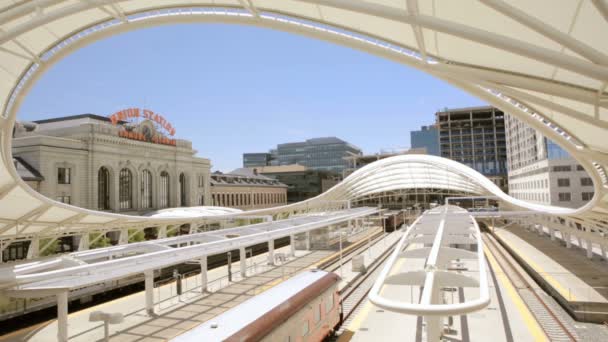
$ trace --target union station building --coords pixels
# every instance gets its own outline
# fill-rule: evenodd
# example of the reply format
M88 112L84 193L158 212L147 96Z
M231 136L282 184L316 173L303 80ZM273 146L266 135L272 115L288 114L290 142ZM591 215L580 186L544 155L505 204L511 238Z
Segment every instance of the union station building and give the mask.
M173 207L211 205L210 178L210 159L197 157L190 141L171 138L175 131L165 119L149 110L128 109L108 117L91 114L74 115L31 122L19 122L14 130L13 149L14 161L24 180L33 188L51 199L85 208L129 214L140 214L158 209Z

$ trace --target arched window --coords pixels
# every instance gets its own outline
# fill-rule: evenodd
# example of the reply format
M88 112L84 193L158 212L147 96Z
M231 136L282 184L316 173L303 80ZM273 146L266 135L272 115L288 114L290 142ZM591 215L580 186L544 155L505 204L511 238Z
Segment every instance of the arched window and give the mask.
M184 207L185 206L187 205L186 200L186 178L183 172L179 176L180 199L180 206Z
M160 175L159 194L159 207L161 208L165 208L169 206L170 204L170 178L169 174L165 171L162 171Z
M98 210L111 210L110 201L110 173L106 167L101 167L98 172Z
M133 205L132 186L133 188L132 174L130 170L126 168L120 169L119 178L119 207L121 210L132 209Z
M152 175L149 170L145 170L142 172L141 187L141 208L146 209L152 208L152 200L153 196L152 189Z

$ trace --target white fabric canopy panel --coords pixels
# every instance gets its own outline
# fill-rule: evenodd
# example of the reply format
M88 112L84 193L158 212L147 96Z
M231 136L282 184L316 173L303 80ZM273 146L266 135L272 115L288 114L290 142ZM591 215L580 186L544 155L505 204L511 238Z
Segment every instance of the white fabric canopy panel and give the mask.
M125 227L189 223L193 220L143 218L97 212L71 207L43 197L25 185L18 177L11 159L11 136L18 109L24 97L44 72L70 53L95 41L131 30L174 23L226 23L251 25L295 33L364 51L426 72L474 95L521 119L561 145L579 161L591 175L595 184L595 196L589 204L579 210L566 210L533 205L501 195L502 199L524 208L568 216L591 226L604 225L608 211L608 180L604 171L608 165L608 145L604 140L608 127L608 43L604 33L608 31L608 3L604 0L560 2L557 6L553 0L524 1L478 0L457 1L445 0L424 1L352 0L149 0L145 1L125 0L78 1L73 0L3 1L0 16L0 237L16 238L38 234L68 233L102 227ZM351 188L342 187L317 200L344 199L380 189L387 190L415 185L396 174L382 179L369 174L370 182L351 180ZM475 193L486 192L492 187L479 181L467 184L470 179L455 177L434 169L426 178L418 178L416 185L433 185ZM286 211L303 207L299 205L286 207Z

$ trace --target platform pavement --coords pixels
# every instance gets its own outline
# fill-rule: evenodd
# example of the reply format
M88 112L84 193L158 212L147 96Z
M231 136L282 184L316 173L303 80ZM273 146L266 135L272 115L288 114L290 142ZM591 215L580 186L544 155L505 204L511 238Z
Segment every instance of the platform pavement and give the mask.
M489 261L492 271L489 278L491 297L491 302L488 307L480 311L464 316L453 317L453 324L450 333L444 336L451 341L490 341L494 342L527 341L547 341L547 338L513 287L496 261L490 257ZM362 342L373 341L424 341L423 322L421 317L390 312L376 307L367 299L348 327L344 337L340 337L339 342L352 341ZM417 299L420 295L420 288L407 286L386 286L381 293L409 302ZM478 289L467 289L451 294L446 294L445 298L448 303L478 296ZM406 262L402 259L390 274L416 269L423 260L410 259ZM477 266L468 262L469 270ZM468 275L474 276L477 272L472 272Z
M495 234L527 264L539 275L543 277L550 286L569 302L591 302L608 304L608 263L602 260L601 256L596 256L592 259L587 258L586 251L574 245L570 248L566 248L561 238L553 241L547 236L540 236L535 232L528 231L518 226L508 226L510 227L495 230Z

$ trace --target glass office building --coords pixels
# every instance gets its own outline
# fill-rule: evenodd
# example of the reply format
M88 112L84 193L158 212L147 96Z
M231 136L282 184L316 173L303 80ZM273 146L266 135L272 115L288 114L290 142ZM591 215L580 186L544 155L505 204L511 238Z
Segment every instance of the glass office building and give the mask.
M344 169L348 167L348 163L345 157L356 155L361 155L361 149L347 142L335 137L327 137L325 138L317 138L309 139L303 142L299 142L280 144L277 147L277 155L278 165L287 165L296 164L303 165L313 170L320 170L337 172L341 173Z
M243 153L243 167L255 167L266 166L271 165L272 157L272 153Z
M276 149L272 149L267 153L247 153L243 154L243 167L279 166L295 164L305 166L309 169L314 170L335 172L340 173L349 166L346 157L362 155L361 149L347 142L335 137L326 137L324 138L313 138L302 142L298 142L279 144Z
M431 125L427 126L422 126L420 130L416 131L411 131L410 134L411 148L414 149L425 148L427 153L428 154L438 156L440 155L439 140L439 133L436 125Z

